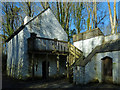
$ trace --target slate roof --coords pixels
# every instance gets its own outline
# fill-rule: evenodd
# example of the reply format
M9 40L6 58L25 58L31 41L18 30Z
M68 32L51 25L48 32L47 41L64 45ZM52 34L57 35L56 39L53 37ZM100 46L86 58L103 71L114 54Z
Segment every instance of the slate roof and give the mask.
M49 7L47 8L41 12L36 16L31 19L30 21L23 25L22 25L16 30L15 31L5 42L8 42L9 41L22 30L24 29L26 25L27 25L36 18L43 13L49 8L51 7Z
M119 51L120 49L120 39L116 39L118 40L112 40L99 46L98 46L94 49L92 51L84 60L79 60L74 64L76 65L85 66L91 59L96 53L102 53L106 52Z

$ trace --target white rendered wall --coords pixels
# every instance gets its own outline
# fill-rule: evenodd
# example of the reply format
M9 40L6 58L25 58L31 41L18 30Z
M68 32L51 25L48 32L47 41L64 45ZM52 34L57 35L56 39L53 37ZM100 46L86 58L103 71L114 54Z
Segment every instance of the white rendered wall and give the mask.
M37 72L36 69L36 63L34 67L35 75L37 77L42 77L42 61L39 57L38 62L37 66L38 65L37 67Z
M17 34L19 35L13 36L15 37L11 39L8 43L8 52L7 56L8 54L7 58L8 56L7 61L7 71L8 75L12 76L13 77L19 78L20 79L26 77L28 69L27 71L27 59L26 61L27 55L26 57L27 51L26 52L27 46L26 47L24 42L25 38L27 38L24 33L25 30L21 31ZM28 33L27 35L29 35Z
M78 84L85 84L85 67L78 66L74 66L73 69L73 83Z
M49 76L53 76L57 74L57 58L54 56L50 56L49 61Z
M97 70L96 63L97 65L96 60L95 58L97 57L94 57L85 67L77 66L77 71L74 66L73 71L73 82L77 84L86 84L93 81L93 80L97 80L97 77L96 68ZM86 69L85 70L85 71L82 70Z
M85 82L84 83L86 84L90 82L94 82L92 81L97 80L97 77L96 72L97 66L96 57L93 57L89 63L87 63L87 65L85 67Z
M75 46L82 51L83 51L83 53L85 57L97 46L102 44L104 39L104 36L96 36L96 37L84 40L77 41L72 44Z
M100 53L96 54L91 60L85 67L85 75L83 75L82 70L81 71L80 66L77 66L77 68L80 68L76 70L74 66L73 71L73 82L77 84L86 84L94 80L99 80L97 81L102 82L102 71L103 73L102 68L102 61L101 59L107 56L111 57L112 59L113 70L112 68L113 82L115 84L120 84L120 51L113 51L115 52L110 52ZM85 78L82 77L85 76Z
M49 69L48 72L50 77L51 77L57 74L57 61L55 56L48 56L49 67L47 68ZM35 63L34 70L35 72L35 76L40 77L42 77L42 62L47 60L46 59L45 57L47 56L43 55L45 56L40 56L37 58L38 62L37 72L36 69L36 65Z
M120 84L120 50L118 53L118 84Z
M35 56L34 71L36 73L34 73L36 77L42 77L42 62L46 60L45 56L46 58L46 55L41 55L43 56L37 55L37 57ZM37 66L37 72L36 69L36 64ZM31 72L31 74L32 74L32 73Z
M20 40L18 39L17 41L13 39L15 38L17 37L15 37L7 43L9 44L8 47L8 52L7 67L7 74L10 76L20 79L27 79L25 78L30 77L32 76L32 72L30 73L29 74L28 70L30 67L29 68L29 63L27 51L27 43L25 41L23 45L23 41L27 38L23 37L20 37L25 39L20 39ZM53 76L57 74L57 61L56 56L48 56L49 66L49 76ZM44 57L39 57L38 59L37 57L38 61L38 67L36 72L36 63L34 67L35 75L35 76L40 77L42 77L42 61L46 60L46 58ZM21 33L24 33L22 32L20 32L20 35L24 35ZM25 33L28 34L26 33L28 32L24 32L25 35ZM16 41L16 46L15 44ZM35 59L36 61L36 58L34 58ZM19 45L18 43L19 41ZM26 45L24 45L25 43Z
M67 41L68 39L68 37L66 33L57 20L55 16L51 11L50 9L47 9L45 12L40 15L35 19L27 25L27 30L28 28L29 32L35 32L39 38L40 37L51 38L52 39L57 38L58 40L62 40ZM26 16L24 20L24 24L26 24L26 22L27 22L31 19L33 18Z
M83 51L84 56L86 57L96 46L101 45L104 41L104 43L108 42L112 40L120 39L120 33L116 33L118 34L115 34L107 36L103 37L105 36L97 36L89 39L77 41L72 44L75 46L82 51Z
M118 52L119 51L115 51L113 52L99 53L92 57L91 61L87 63L87 65L85 67L85 79L84 83L87 83L93 80L94 79L98 79L100 83L101 81L102 83L102 63L101 59L106 56L108 56L112 58L113 58L113 83L120 84L120 59L119 61L120 55L120 51ZM86 57L92 50L93 49L97 46L100 45L104 42L104 43L112 40L120 39L120 33L116 34L115 34L104 37L105 36L99 36L85 40L78 41L73 43L74 45L75 46L81 50L82 52L83 50L83 52ZM82 80L84 79L79 77L81 76L77 77L75 74L75 72L72 73L74 73L73 77L74 75L73 81L79 84L82 82L77 80L80 78ZM81 73L81 71L78 72ZM78 79L75 79L76 78Z
M110 36L105 36L104 41L107 42L111 40L113 40L120 39L120 33L116 33L118 34L108 35Z
M68 39L67 35L61 26L58 22L56 18L55 18L53 13L52 13L49 8L48 10L47 10L39 16L33 21L27 25L24 29L24 30L21 31L17 34L19 35L13 36L15 37L11 39L8 43L7 66L7 74L10 76L15 77L21 79L22 79L26 78L30 76L28 72L29 63L28 61L27 44L27 40L30 36L30 32L35 32L39 37L52 38L52 39L57 38L60 40L64 40L67 41ZM57 66L56 65L55 61L51 62L50 67L54 67L50 69L50 75L54 75L56 72L56 68L54 69L52 69ZM25 17L24 22L24 24L28 22L30 19L29 17ZM36 73L37 76L40 73ZM42 66L38 67L41 68L41 67ZM41 74L41 71L40 72Z
M7 72L9 76L15 77L19 79L24 79L31 76L33 74L28 73L29 63L28 58L29 60L27 50L28 49L27 46L27 40L30 36L30 34L27 29L26 27L24 30L18 33L18 35L17 35L12 39L8 42L8 52L7 56L8 54L7 63ZM49 60L50 64L49 71L49 76L55 76L53 75L57 74L57 62L56 57L50 57ZM38 69L37 73L35 70L35 76L42 76L42 62L44 59L39 58Z
M113 67L112 73L113 77L113 83L118 84L120 84L120 80L119 82L120 78L119 75L120 77L120 72L119 74L120 70L120 60L119 56L120 58L119 54L120 56L120 51L116 51L112 52L100 53L96 54L97 61L100 62L101 62L101 63L97 63L97 73L99 81L101 82L102 77L101 74L102 70L101 72L102 69L102 60L101 59L106 56L108 56L112 58L112 61L113 65L112 63Z

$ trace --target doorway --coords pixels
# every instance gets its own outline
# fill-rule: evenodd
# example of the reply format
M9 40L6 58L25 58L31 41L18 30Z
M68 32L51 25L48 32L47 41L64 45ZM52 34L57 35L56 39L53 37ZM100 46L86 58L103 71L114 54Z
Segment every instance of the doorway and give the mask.
M101 59L102 61L103 70L102 75L102 81L106 83L112 83L113 79L112 75L113 77L112 72L112 67L113 69L112 62L112 58L111 58L107 56Z
M42 77L43 79L47 79L49 75L49 62L45 61L43 61L42 64Z

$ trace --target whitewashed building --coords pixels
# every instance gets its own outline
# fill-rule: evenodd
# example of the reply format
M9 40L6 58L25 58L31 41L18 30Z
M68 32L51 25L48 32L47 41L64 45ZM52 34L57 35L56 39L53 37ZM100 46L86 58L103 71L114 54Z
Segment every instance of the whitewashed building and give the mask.
M52 12L50 8L47 8L47 9L43 11L38 15L33 18L31 17L26 16L24 20L24 25L23 25L16 30L6 41L8 44L7 63L7 75L15 78L22 79L26 79L30 77L39 77L44 78L51 77L55 77L58 75L64 75L66 72L66 59L68 51L67 45L68 37L66 33L57 20L55 16Z
M78 60L74 63L73 72L73 82L77 84L86 84L88 83L97 81L101 83L102 82L118 84L120 85L120 33L115 34L107 36L104 36L102 32L97 28L96 29L89 31L84 32L74 36L73 40L74 42L73 44L83 52L83 55L86 57L82 60Z

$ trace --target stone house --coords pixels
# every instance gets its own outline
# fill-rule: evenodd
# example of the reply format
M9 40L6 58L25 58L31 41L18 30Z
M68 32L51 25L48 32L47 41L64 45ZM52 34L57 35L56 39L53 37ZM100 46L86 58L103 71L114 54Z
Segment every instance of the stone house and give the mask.
M74 35L73 41L74 41L73 45L80 49L83 53L84 58L83 59L79 59L74 63L73 70L73 82L77 84L86 84L90 82L99 81L100 83L102 82L118 84L120 85L120 33L115 34L111 35L105 36L104 35L99 29L100 28L96 28L96 29L89 31L87 31L83 33L77 34L79 35Z
M16 30L6 41L8 46L7 61L7 75L15 78L22 79L26 79L30 77L42 77L40 78L56 77L57 75L61 76L65 74L66 72L66 60L68 53L68 49L67 45L68 37L66 33L57 20L55 16L52 12L50 8L47 8L39 14L33 18L31 17L26 16L24 20L24 25L23 25Z

